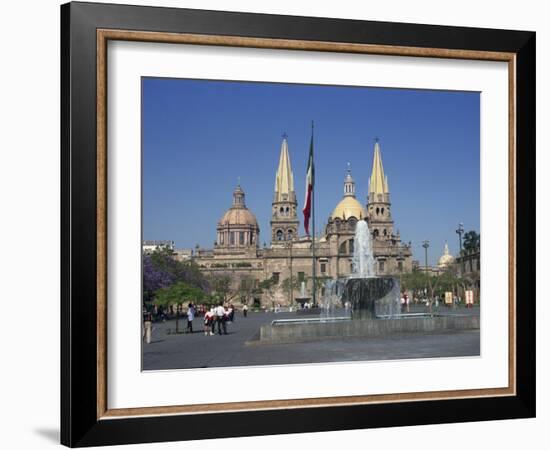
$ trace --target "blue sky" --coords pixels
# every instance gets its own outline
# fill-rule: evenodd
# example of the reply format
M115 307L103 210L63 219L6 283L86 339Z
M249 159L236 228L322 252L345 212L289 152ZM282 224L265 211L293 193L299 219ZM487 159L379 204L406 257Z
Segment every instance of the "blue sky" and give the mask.
M260 242L269 244L271 204L282 136L286 131L300 212L303 205L305 173L309 146L311 120L315 120L316 192L316 223L318 232L342 196L347 163L350 162L358 199L366 204L367 184L371 169L375 136L380 139L382 157L391 195L393 218L404 242L412 241L414 259L424 260L423 240L430 240L429 262L434 263L441 256L446 239L453 254L458 250L457 224L463 221L465 230L480 230L480 214L479 93L352 87L148 78L144 78L142 89L143 199L143 239L174 239L177 247L212 246L216 235L216 223L232 202L232 192L239 176L246 195L247 205L257 217L260 228Z

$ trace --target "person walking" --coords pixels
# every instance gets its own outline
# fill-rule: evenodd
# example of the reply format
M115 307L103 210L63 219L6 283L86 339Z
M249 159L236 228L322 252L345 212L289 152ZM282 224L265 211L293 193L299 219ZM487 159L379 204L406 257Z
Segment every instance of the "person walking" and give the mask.
M195 315L195 308L193 304L189 303L187 311L187 332L189 333L193 333L193 329L192 325Z
M220 303L216 309L216 319L218 331L218 335L222 335L222 327L223 329L223 334L227 334L226 320L225 313L225 309L223 305L223 303Z
M207 335L213 335L212 328L214 324L214 308L213 308L209 310L206 310L204 317L204 334Z
M248 308L249 307L245 304L242 309L243 313L243 315L246 319L247 316Z

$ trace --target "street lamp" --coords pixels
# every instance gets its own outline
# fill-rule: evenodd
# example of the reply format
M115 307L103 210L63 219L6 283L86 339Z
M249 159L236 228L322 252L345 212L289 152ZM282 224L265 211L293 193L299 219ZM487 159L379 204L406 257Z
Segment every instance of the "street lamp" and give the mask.
M428 272L428 254L429 242L428 240L424 240L422 246L425 250L425 267L426 275Z
M463 223L459 223L458 229L454 231L459 235L459 256L462 252L462 236L464 233Z
M293 269L292 264L293 266L292 247L293 243L292 239L287 243L287 247L289 250L289 256L290 276L290 304L292 307L293 303Z

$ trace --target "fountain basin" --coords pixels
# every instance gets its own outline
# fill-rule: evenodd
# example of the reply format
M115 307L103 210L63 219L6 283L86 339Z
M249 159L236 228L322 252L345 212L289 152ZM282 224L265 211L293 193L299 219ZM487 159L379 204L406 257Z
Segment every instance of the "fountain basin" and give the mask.
M391 315L398 312L399 308L400 284L398 278L388 277L371 277L369 278L349 278L345 283L341 299L343 303L350 302L352 313L352 319L374 319L378 315Z
M447 315L429 314L418 316L404 314L397 316L393 316L391 320L351 320L344 318L333 320L319 319L290 319L290 321L277 321L261 326L258 344L273 344L307 342L328 339L340 339L366 337L381 337L398 334L427 334L435 332L465 330L479 330L480 319L478 315L467 315L451 314Z

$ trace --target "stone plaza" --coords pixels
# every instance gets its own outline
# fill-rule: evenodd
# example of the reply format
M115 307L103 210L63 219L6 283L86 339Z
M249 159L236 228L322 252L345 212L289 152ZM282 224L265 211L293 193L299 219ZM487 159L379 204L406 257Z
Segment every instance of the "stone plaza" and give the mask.
M204 336L201 316L193 321L194 334L175 334L175 321L157 322L153 324L152 340L150 344L143 344L143 370L158 370L272 365L321 363L449 357L474 357L480 355L480 329L438 331L429 333L401 333L375 337L354 337L322 339L307 342L283 343L261 343L260 338L260 327L276 320L295 318L296 312L276 312L250 312L246 318L240 313L236 314L234 322L228 324L228 335ZM446 315L479 316L479 306L469 309L461 307L455 309L440 307L441 312ZM411 305L411 312L425 312L425 307L420 305ZM184 329L186 320L180 318L180 329Z

